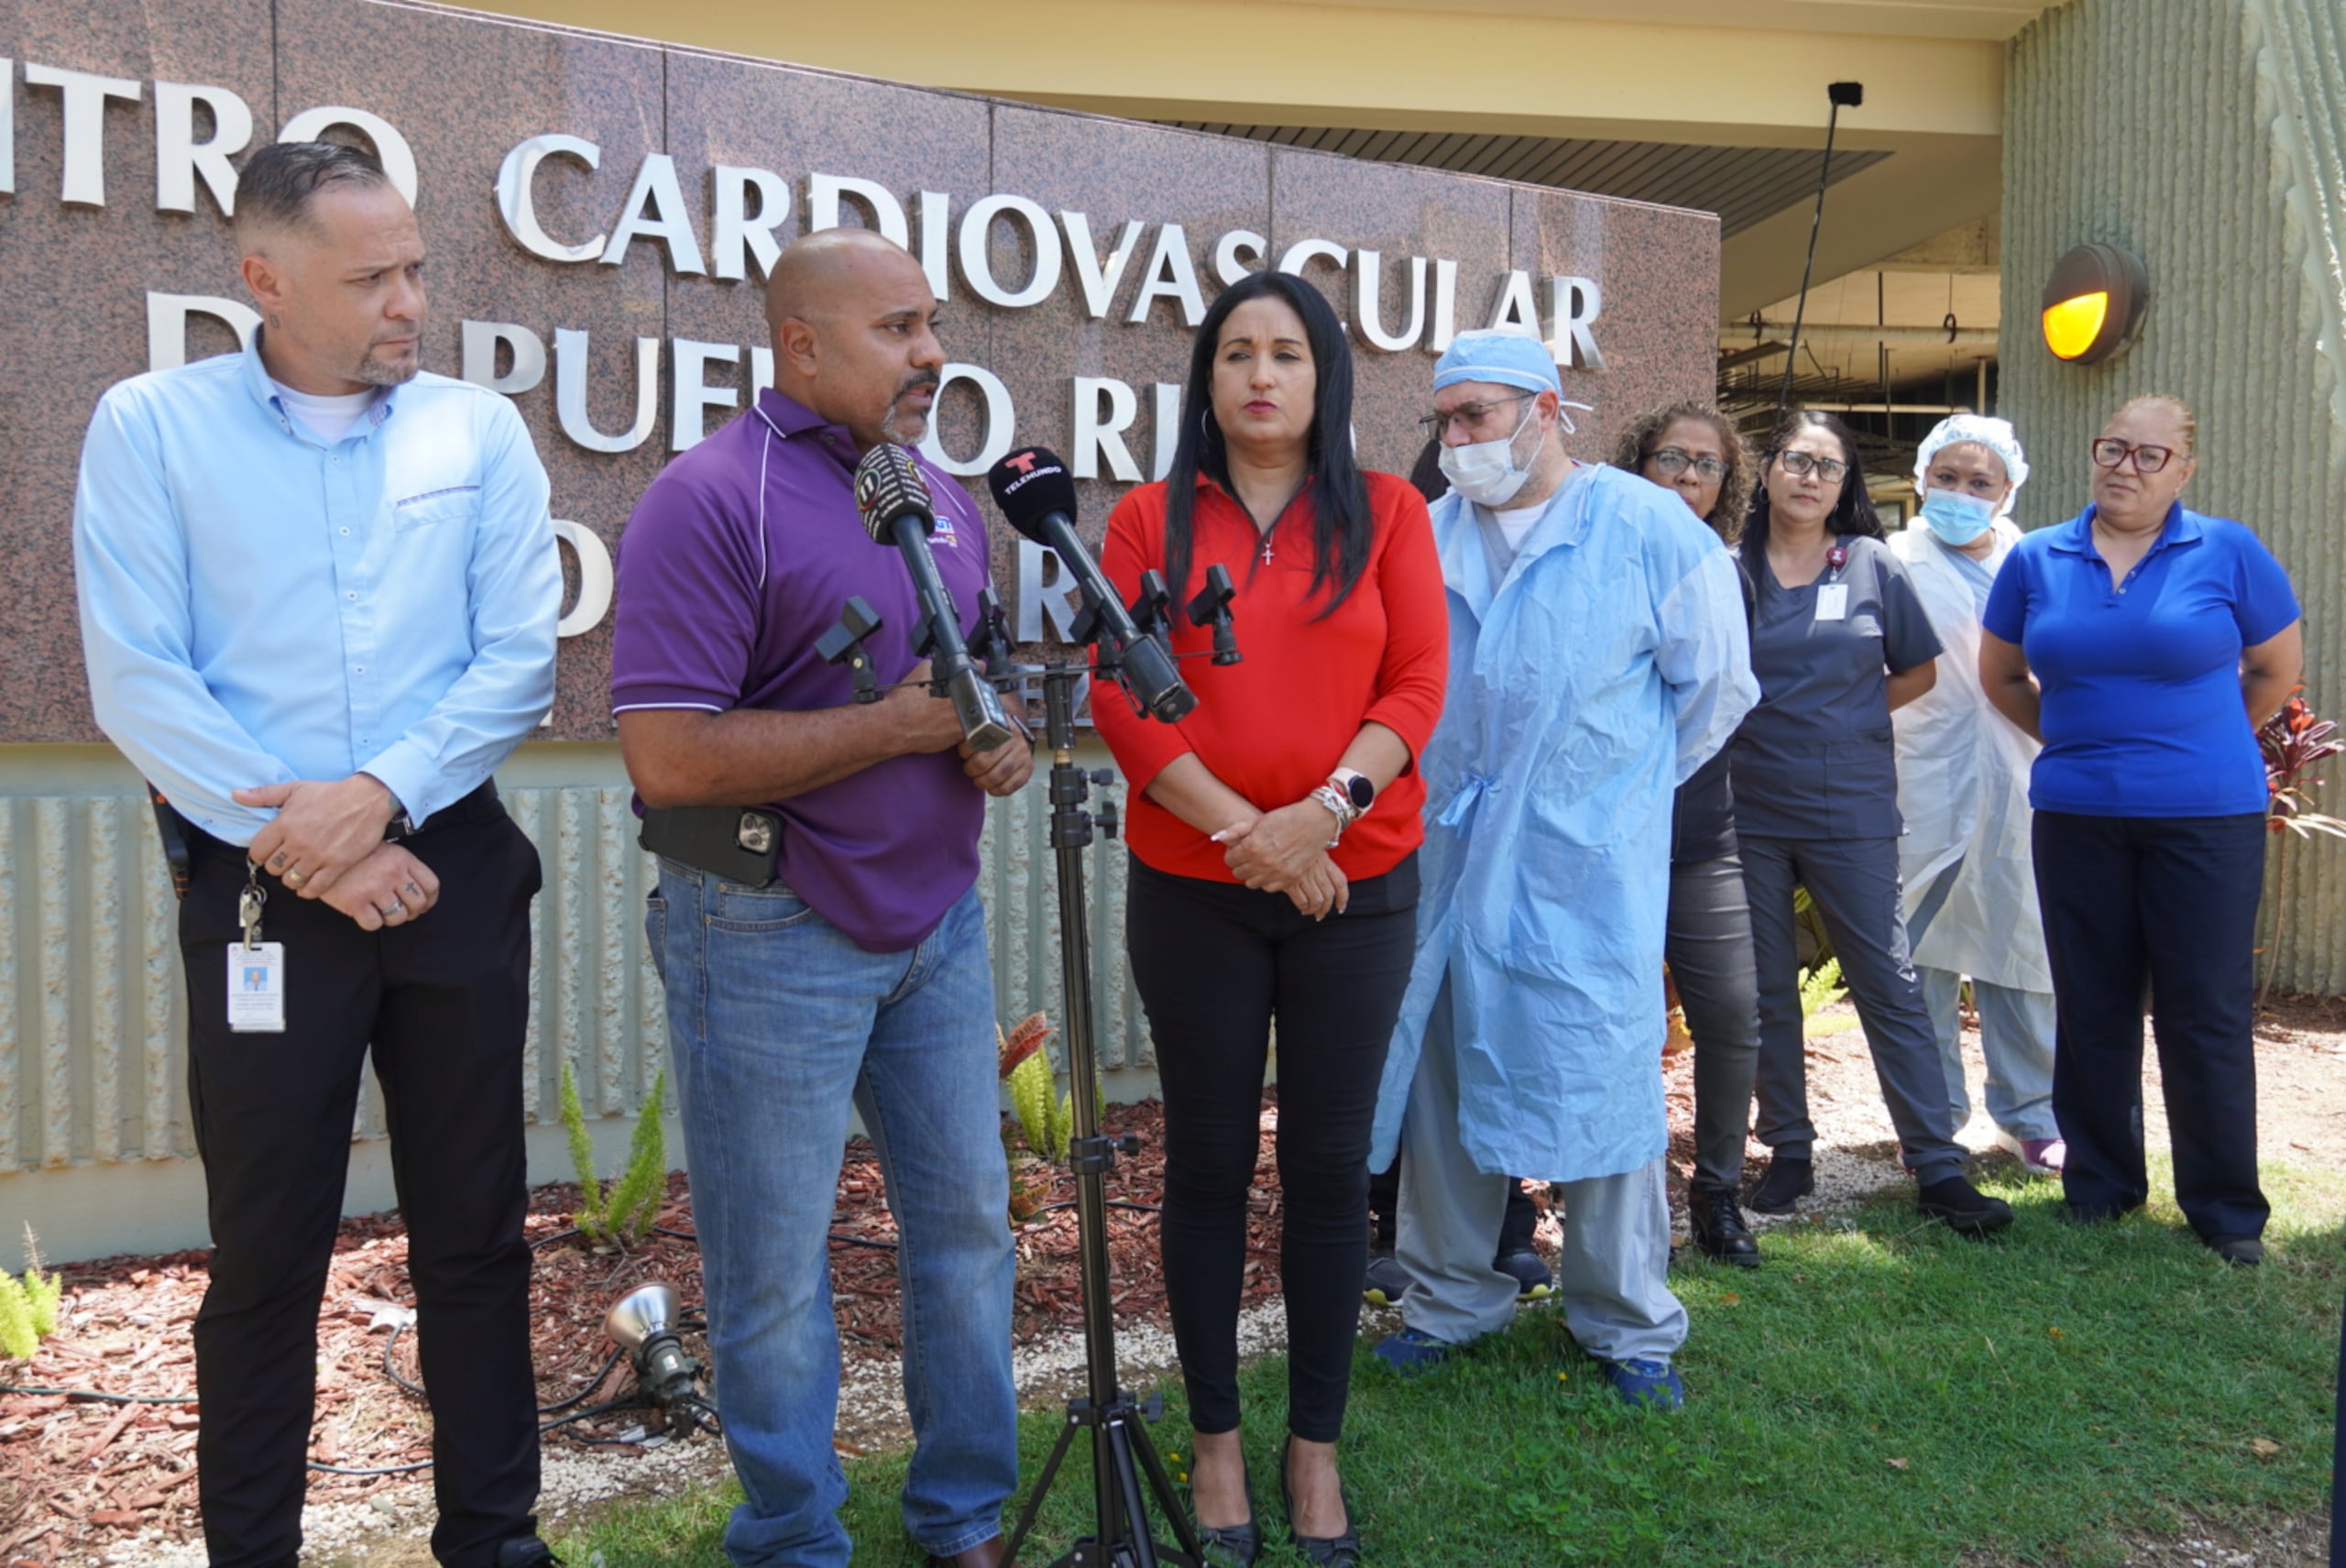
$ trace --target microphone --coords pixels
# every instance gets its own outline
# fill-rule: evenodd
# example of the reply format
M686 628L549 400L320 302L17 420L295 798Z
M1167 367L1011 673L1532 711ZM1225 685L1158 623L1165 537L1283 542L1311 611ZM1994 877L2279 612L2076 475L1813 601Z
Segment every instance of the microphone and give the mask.
M977 751L992 751L1014 738L995 692L978 671L960 633L957 609L942 581L927 541L936 521L930 494L909 451L884 442L873 447L857 466L852 479L855 499L866 530L877 544L894 544L902 556L919 600L923 631L915 642L915 654L931 656L934 676L954 706L966 740Z
M1044 448L1029 447L1013 453L990 470L987 482L997 505L1014 531L1054 551L1076 578L1080 593L1119 656L1122 679L1146 710L1163 722L1176 722L1196 707L1196 698L1177 670L1170 652L1159 639L1142 630L1077 534L1071 519L1077 507L1074 485L1059 457Z

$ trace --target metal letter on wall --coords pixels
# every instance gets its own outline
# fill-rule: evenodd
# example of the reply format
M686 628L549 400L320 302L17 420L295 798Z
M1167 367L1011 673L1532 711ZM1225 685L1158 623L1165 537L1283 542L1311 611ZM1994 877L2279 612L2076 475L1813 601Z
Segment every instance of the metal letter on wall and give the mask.
M1424 329L1427 297L1428 259L1422 256L1410 258L1409 323L1398 334L1385 332L1381 317L1381 254L1376 250L1357 250L1352 273L1354 283L1354 319L1364 339L1373 347L1388 352L1400 352L1414 347Z
M513 396L532 390L543 382L548 362L543 340L536 332L517 323L463 321L461 378L492 391ZM510 354L510 368L501 377L495 372L500 345Z
M1559 366L1602 369L1606 363L1593 335L1593 323L1602 311L1602 292L1595 280L1582 277L1559 276L1551 279L1551 351Z
M697 444L704 436L704 415L708 407L739 408L740 400L738 386L713 388L705 385L706 366L714 363L738 367L740 352L737 345L676 338L672 345L673 406L671 422L671 451L680 453Z
M14 60L0 56L0 194L13 194L15 191L15 165L13 131L15 88Z
M609 610L616 582L609 550L597 534L573 521L556 519L551 523L558 543L569 545L579 565L579 588L577 600L568 612L561 616L556 626L558 638L573 638L594 629Z
M156 111L158 210L192 213L195 210L194 181L199 172L223 215L233 215L238 173L228 159L249 144L253 125L250 110L239 95L223 87L156 82ZM194 140L194 110L199 102L211 110L215 128L210 139L198 145Z
M1252 263L1258 262L1267 254L1269 241L1266 236L1250 230L1238 229L1226 232L1217 241L1213 257L1215 273L1224 287L1234 284L1254 269Z
M962 273L972 291L987 302L1007 309L1033 306L1049 296L1058 283L1062 264L1058 230L1038 203L1022 196L997 193L973 203L963 215L959 235L959 258ZM1025 286L1014 291L1004 288L993 276L989 251L990 232L994 219L1004 214L1016 217L1029 230L1034 256L1034 271Z
M316 140L330 127L355 127L365 135L393 185L412 206L417 200L418 172L413 152L400 133L385 119L367 111L345 106L322 106L304 110L287 122L278 139L281 142Z
M589 334L584 331L556 328L554 341L557 420L565 436L584 448L599 453L620 453L633 450L650 438L657 420L660 339L645 336L636 338L635 422L623 435L605 436L596 430L588 415L586 388L589 365Z
M54 87L60 92L63 131L63 148L60 199L67 203L97 207L104 206L104 104L109 98L138 103L144 93L137 81L55 68L27 61L24 71L27 85Z
M527 138L511 148L503 159L496 181L496 207L508 233L530 253L558 263L590 262L601 255L607 237L603 233L577 245L565 245L546 235L534 212L533 179L540 163L550 156L562 155L576 159L591 171L599 167L598 145L574 136L550 133Z
M714 211L711 254L715 278L738 280L747 278L747 262L753 258L761 279L769 276L782 248L772 232L791 214L790 186L778 175L765 169L718 165L712 171ZM758 202L752 211L748 197L754 191Z
M813 233L841 225L840 201L843 196L860 200L867 206L880 233L909 251L913 247L904 208L891 191L872 181L814 172L807 176L806 210L807 214L806 232Z
M599 260L611 267L624 264L629 246L639 238L654 240L667 247L670 268L679 275L702 275L706 269L698 239L691 225L672 156L655 152L645 157L617 226L612 232Z
M1146 323L1155 300L1171 298L1180 304L1184 323L1192 328L1201 323L1206 308L1188 248L1184 225L1168 223L1160 227L1157 240L1126 318L1132 323Z
M148 367L150 371L179 367L186 363L186 322L191 314L207 314L228 324L236 332L240 346L247 345L261 322L258 313L246 303L220 297L177 294L151 291L146 294L148 331Z
M1072 470L1077 478L1098 479L1102 455L1106 455L1113 478L1125 483L1138 483L1143 477L1122 436L1137 420L1138 400L1135 389L1125 381L1111 378L1076 377L1073 383L1072 411Z
M979 389L985 406L984 433L977 455L967 462L952 458L945 450L938 436L938 422L933 415L919 444L921 454L956 477L982 476L1009 451L1015 436L1014 406L1007 386L991 370L973 364L949 363L943 367L933 407L941 407L945 395L957 380L969 380Z
M1113 295L1121 281L1144 225L1139 220L1128 220L1112 253L1103 263L1097 253L1086 214L1062 211L1060 216L1087 312L1093 320L1104 319L1112 307Z

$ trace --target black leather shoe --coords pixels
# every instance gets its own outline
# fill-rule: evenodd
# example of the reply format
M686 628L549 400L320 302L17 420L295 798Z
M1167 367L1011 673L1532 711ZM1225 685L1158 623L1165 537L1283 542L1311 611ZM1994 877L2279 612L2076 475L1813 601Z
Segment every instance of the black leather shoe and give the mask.
M1751 1194L1748 1203L1755 1211L1766 1213L1783 1213L1792 1212L1798 1199L1812 1194L1814 1189L1814 1164L1810 1157L1772 1156L1766 1170Z
M2063 1203L2064 1216L2072 1223L2082 1225L2114 1223L2122 1217L2122 1212L2114 1205L2069 1201Z
M2203 1237L2203 1242L2230 1266L2236 1267L2253 1267L2261 1266L2264 1259L2264 1251L2260 1238L2253 1235L2240 1234L2236 1235L2214 1235Z
M1924 1218L1935 1219L1962 1234L1979 1235L2001 1230L2012 1222L2012 1211L2003 1201L1983 1195L1959 1173L1919 1189L1917 1209Z
M931 1556L928 1561L936 1568L997 1568L1004 1560L1006 1541L999 1535L985 1541L948 1557Z
M1760 1262L1760 1249L1744 1220L1735 1189L1725 1185L1690 1184L1688 1195L1690 1231L1698 1247L1710 1257L1739 1267L1758 1267Z
M1281 1453L1280 1474L1282 1500L1288 1517L1290 1539L1305 1561L1329 1568L1358 1568L1361 1545L1354 1512L1340 1479L1340 1495L1345 1509L1347 1523L1343 1533L1333 1537L1306 1537L1294 1529L1296 1508L1287 1476L1288 1453L1294 1441L1291 1432Z
M1246 1467L1242 1454L1242 1473L1250 1517L1241 1525L1223 1527L1208 1527L1197 1522L1196 1529L1201 1550L1201 1561L1211 1568L1252 1568L1261 1552L1262 1538L1251 1478L1251 1469Z
M539 1538L532 1536L507 1541L500 1544L496 1561L496 1568L561 1568L561 1562Z

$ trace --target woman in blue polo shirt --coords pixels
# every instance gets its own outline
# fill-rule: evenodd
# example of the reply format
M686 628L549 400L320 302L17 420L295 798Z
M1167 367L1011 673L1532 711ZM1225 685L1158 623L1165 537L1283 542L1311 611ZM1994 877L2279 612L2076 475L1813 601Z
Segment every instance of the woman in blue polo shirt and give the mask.
M2300 613L2284 570L2244 525L2184 510L2177 498L2194 471L2195 418L2179 399L2147 395L2121 405L2093 444L2092 505L2069 522L2032 534L2014 548L1989 597L1980 656L1982 685L1998 710L2045 746L2033 768L2034 858L2057 1005L2053 1107L2069 1152L2063 1174L2068 1213L2083 1223L2113 1219L2147 1200L2141 1106L2142 1015L2147 988L2171 1127L2176 1198L2195 1233L2231 1264L2258 1264L2268 1208L2257 1179L2252 959L2266 834L2267 786L2255 729L2283 704L2302 671Z

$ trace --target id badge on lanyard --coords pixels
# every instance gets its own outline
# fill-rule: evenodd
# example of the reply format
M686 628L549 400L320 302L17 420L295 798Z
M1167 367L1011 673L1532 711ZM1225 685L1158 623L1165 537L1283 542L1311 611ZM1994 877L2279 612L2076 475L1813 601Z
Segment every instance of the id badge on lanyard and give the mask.
M283 944L260 941L261 914L268 895L258 880L258 867L248 860L247 883L238 898L239 936L227 948L226 1021L232 1032L283 1033L286 970Z
M1847 545L1837 542L1827 552L1826 564L1829 574L1828 580L1818 587L1814 619L1818 621L1841 621L1847 618L1849 586L1838 579L1848 559Z

